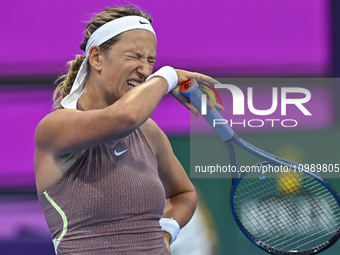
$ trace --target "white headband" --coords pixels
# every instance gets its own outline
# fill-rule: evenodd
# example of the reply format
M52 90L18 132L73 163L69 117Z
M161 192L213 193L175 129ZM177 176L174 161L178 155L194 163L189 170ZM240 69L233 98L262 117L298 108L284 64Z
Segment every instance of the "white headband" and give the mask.
M62 106L67 109L77 109L77 101L80 97L82 93L84 83L87 73L87 65L89 53L90 48L94 45L99 46L110 39L120 34L129 30L138 29L142 29L147 30L155 34L155 32L152 27L149 21L143 17L137 16L127 16L120 18L116 19L109 22L100 27L92 34L87 43L85 52L86 56L85 60L82 63L70 92L61 102Z

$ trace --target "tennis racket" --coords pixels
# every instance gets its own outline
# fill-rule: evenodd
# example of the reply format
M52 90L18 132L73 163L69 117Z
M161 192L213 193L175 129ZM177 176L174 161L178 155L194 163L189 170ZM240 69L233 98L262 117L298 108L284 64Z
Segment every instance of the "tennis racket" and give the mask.
M270 254L316 254L328 248L338 240L340 235L340 197L332 186L317 173L306 170L302 165L271 154L252 145L238 137L228 124L214 125L214 119L224 119L216 109L211 110L207 108L207 113L203 116L210 125L225 143L229 151L231 168L237 170L232 173L232 182L230 198L230 205L233 217L243 234L254 244ZM195 80L191 79L181 85L180 91L199 109L201 109L203 93ZM237 161L233 145L237 146L254 155L262 161L245 171L238 169Z

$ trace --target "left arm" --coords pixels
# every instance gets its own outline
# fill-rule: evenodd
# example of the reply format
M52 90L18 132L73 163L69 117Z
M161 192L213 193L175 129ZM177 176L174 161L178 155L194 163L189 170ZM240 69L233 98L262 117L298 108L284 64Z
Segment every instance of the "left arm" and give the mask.
M159 175L165 189L167 199L163 215L164 218L172 218L177 221L181 228L186 225L191 218L196 208L197 198L195 189L182 166L174 154L170 143L167 137L159 127L150 119L149 119L141 128L156 156L158 163L158 167ZM170 236L166 233L164 233L166 242Z

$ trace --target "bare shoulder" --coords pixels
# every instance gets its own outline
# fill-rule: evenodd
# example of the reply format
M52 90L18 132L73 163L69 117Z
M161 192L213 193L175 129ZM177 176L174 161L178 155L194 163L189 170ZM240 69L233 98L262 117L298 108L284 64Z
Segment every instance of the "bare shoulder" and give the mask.
M63 119L64 119L72 112L77 111L75 110L58 110L50 113L43 118L38 124L35 131L35 142L36 146L46 149L48 149L48 145L51 140L52 136L53 136L60 131L63 125Z
M68 110L64 111L63 110L59 110L46 115L39 123L35 131L35 145L34 166L36 182L37 191L41 193L45 191L56 183L81 154L81 151L71 153L67 153L63 155L56 155L52 145L54 137L58 136L58 130L60 130L61 121L64 114L68 114Z
M168 147L171 145L170 144L167 137L163 131L161 129L153 120L149 118L144 124L140 126L140 128L147 140L152 149L156 156L165 148L163 147Z
M150 117L142 126L141 124L140 128L145 136L150 136L154 135L159 136L157 135L162 135L163 131L160 128Z

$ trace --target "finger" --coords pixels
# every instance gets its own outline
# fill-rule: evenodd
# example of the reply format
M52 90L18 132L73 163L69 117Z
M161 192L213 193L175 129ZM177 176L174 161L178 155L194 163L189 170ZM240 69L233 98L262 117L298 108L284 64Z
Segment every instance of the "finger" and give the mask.
M203 90L208 96L208 106L211 111L215 106L217 104L216 99L214 95L214 91L211 90L206 84L202 83L198 85L200 85L200 86Z
M192 104L188 101L186 102L184 102L183 105L188 109L197 117L199 117L200 111Z
M225 109L222 105L218 104L215 104L215 108L220 111L224 111Z
M214 107L215 105L215 103L213 99L209 94L208 97L208 106L211 111Z
M184 95L180 93L178 89L170 92L175 98L189 110L197 117L198 117L200 113L198 109L191 103L190 102Z
M222 84L219 81L209 76L201 74L197 74L197 78L195 79L199 82L197 83L204 83L202 84L206 83L210 85L210 86L214 86L216 84Z

